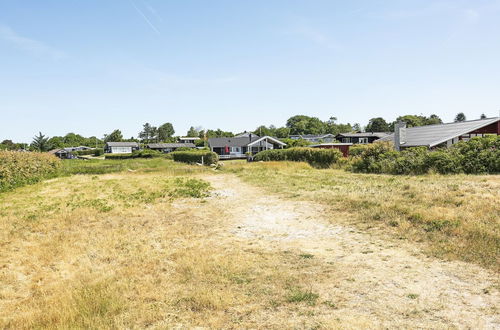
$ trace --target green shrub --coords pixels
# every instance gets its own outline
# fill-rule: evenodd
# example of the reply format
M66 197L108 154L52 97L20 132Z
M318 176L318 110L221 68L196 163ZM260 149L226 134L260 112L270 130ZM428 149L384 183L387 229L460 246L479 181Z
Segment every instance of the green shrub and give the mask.
M56 157L47 153L29 152L0 151L0 191L4 191L21 185L34 183L46 178L56 175L61 165L61 161Z
M96 157L102 156L104 153L104 149L102 148L98 148L93 150L94 152L93 156L94 155Z
M192 164L198 163L202 163L202 159L205 165L216 164L218 161L218 156L215 152L200 150L193 150L189 151L176 151L169 154L172 159L177 162L182 162Z
M268 150L260 152L254 158L255 161L290 161L307 162L312 166L318 168L328 168L337 163L342 158L342 154L339 150L333 149L326 149L304 148L298 147L300 148L278 149Z
M350 169L355 172L416 175L434 172L442 174L467 173L467 174L500 173L500 136L489 136L485 137L475 137L468 141L462 141L447 149L429 150L424 147L409 148L399 152L393 151L390 143L375 143L367 146L356 156L352 157Z
M177 151L191 151L195 150L195 149L188 147L180 147L174 150Z
M133 153L119 154L106 154L105 158L108 159L124 159L145 158L151 158L164 157L164 154L158 151L153 150L149 149L146 149L142 150L138 150L131 152Z
M364 151L364 150L371 145L368 144L356 144L349 147L349 156L354 157L360 156Z

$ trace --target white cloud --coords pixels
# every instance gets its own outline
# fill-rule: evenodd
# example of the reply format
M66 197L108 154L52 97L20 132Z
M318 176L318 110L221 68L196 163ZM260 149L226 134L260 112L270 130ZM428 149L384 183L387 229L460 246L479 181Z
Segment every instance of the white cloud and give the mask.
M29 52L38 56L47 56L52 58L55 60L59 60L64 58L68 56L64 52L54 48L40 41L21 36L8 26L0 25L0 40L3 40L12 44L19 48Z

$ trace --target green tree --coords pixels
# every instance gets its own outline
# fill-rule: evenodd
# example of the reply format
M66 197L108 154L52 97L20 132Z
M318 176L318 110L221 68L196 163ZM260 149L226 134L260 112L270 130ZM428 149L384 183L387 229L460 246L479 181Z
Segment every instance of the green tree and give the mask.
M158 130L158 139L161 141L165 141L170 138L175 134L175 131L172 124L170 123L165 123L159 127Z
M186 136L189 137L198 137L199 135L199 130L198 130L194 127L192 125L188 131Z
M286 127L290 129L290 134L294 135L313 134L321 134L325 133L326 129L326 125L319 118L302 115L296 115L288 119L286 123Z
M375 117L377 118L372 118L370 119L368 124L365 129L366 132L386 132L390 131L390 129L389 125L386 121L386 120L381 117Z
M362 131L361 127L359 123L355 123L352 127L353 131L357 132L361 132Z
M63 148L65 147L64 138L60 136L52 136L48 141L48 142L52 148Z
M158 129L150 124L149 123L145 123L143 126L143 130L140 132L139 133L139 137L144 143L148 143L155 139L158 132Z
M290 129L286 127L278 127L280 128L276 128L275 133L275 137L282 139L287 138L289 137L290 133Z
M443 123L440 117L434 114L432 114L427 118L425 118L424 123L425 121L425 125L441 124Z
M260 136L274 136L276 131L276 130L275 126L271 125L270 127L266 127L265 125L262 125L258 127L251 133Z
M30 147L37 151L44 152L50 150L51 147L50 146L48 142L49 138L44 135L40 132L39 133L39 134L33 138L33 141Z
M123 141L123 136L121 131L117 129L110 134L109 135L105 135L105 137L104 141L107 142L119 142Z
M457 122L461 122L466 121L466 117L464 113L462 112L461 112L457 114L454 121Z

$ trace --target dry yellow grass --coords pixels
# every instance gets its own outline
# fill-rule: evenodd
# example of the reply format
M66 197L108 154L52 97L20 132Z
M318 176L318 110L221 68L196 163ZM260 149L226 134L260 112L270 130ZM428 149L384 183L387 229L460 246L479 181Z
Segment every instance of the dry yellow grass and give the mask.
M168 193L179 184L171 173L156 172L152 173L124 173L99 176L77 176L55 179L1 195L0 230L2 243L0 257L0 328L109 328L195 326L223 327L243 325L256 327L263 324L276 327L286 324L318 325L317 321L307 313L310 309L327 308L319 304L315 307L301 302L286 302L292 290L306 290L311 284L309 269L314 266L314 261L304 262L298 254L251 250L243 251L229 240L221 241L216 234L224 228L221 209L206 207L207 201L203 198L180 198ZM284 304L291 305L300 315L293 322L283 317L274 319L271 315ZM322 322L328 325L335 323L331 320ZM316 278L331 276L319 274Z
M382 229L383 232L392 233L394 238L405 239L422 244L431 255L449 259L455 259L476 263L500 272L500 175L440 175L406 176L356 174L338 170L316 170L303 163L274 162L249 164L240 162L226 164L226 170L237 174L246 181L270 191L290 198L314 201L328 206L332 217L339 213L348 213L347 222L356 225L364 230Z
M395 247L391 241L344 226L346 219L339 219L340 226L330 226L322 205L298 200L303 198L316 199L312 189L299 196L296 188L280 191L289 197L282 199L245 184L228 174L216 174L209 169L166 163L165 168L100 175L81 175L50 180L0 195L0 328L14 329L33 328L51 329L118 328L187 328L199 326L212 328L330 328L405 327L452 327L460 324L489 326L498 324L493 302L499 296L488 272L461 264L447 264L423 258L410 246ZM260 176L275 186L267 191L282 189L278 178ZM269 164L266 170L278 175L283 167ZM303 165L297 164L286 175L299 175ZM206 181L214 188L211 197L205 197ZM255 169L249 168L248 174L256 174Z

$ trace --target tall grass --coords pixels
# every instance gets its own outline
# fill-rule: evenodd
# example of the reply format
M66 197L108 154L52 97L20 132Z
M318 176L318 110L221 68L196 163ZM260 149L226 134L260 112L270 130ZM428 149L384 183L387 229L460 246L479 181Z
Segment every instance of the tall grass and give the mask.
M34 183L46 178L56 175L60 168L61 162L54 156L44 153L26 152L4 151L0 151L0 192L24 185Z

